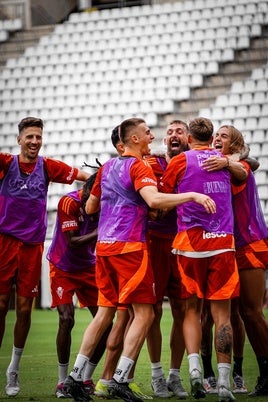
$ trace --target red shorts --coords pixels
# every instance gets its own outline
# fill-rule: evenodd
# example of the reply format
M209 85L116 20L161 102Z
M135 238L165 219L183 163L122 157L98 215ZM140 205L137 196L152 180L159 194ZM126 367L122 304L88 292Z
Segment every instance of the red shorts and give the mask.
M236 250L236 257L238 268L238 270L247 269L268 269L268 239L263 239L240 248Z
M99 290L98 306L117 307L120 302L120 304L129 304L138 303L153 304L156 302L154 288L154 278L152 269L149 263L147 250L140 250L136 251L117 255L101 256L97 254L96 265L96 279Z
M14 283L16 286L16 293L20 296L29 298L33 298L38 295L41 273L42 257L44 246L43 244L27 244L11 236L4 234L0 234L0 294L10 294Z
M151 263L154 274L155 280L155 287L156 297L157 301L162 301L165 295L169 297L169 298L180 299L183 290L183 286L181 281L181 277L179 272L177 260L177 256L171 252L173 239L155 236L152 234L150 234L149 239L149 250Z
M239 295L239 278L234 251L224 252L210 257L202 258L192 258L180 255L178 257L178 261L183 283L187 291L183 294L183 298L187 298L193 295L197 295L198 298L213 300L225 300Z
M95 272L95 268L89 268L89 271L66 272L61 270L56 267L50 262L50 284L51 288L52 302L51 307L55 307L59 305L68 304L72 303L74 294L76 294L78 300L81 307L86 307L97 306L98 294L98 290L96 284Z

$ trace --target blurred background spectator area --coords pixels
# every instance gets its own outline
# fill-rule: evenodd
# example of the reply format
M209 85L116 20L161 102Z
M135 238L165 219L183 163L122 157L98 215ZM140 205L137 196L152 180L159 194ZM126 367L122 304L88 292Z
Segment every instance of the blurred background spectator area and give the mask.
M143 117L151 127L156 136L154 149L162 149L161 139L168 123L175 118L188 120L199 115L210 118L216 129L224 123L233 124L242 131L251 150L251 155L259 160L261 166L255 174L263 209L268 223L268 17L268 0L188 0L171 2L127 0L117 2L105 0L0 0L0 148L2 152L16 153L18 149L16 143L17 125L21 118L30 115L41 117L45 122L43 155L61 159L80 168L83 163L95 164L96 157L103 163L115 153L109 138L112 128L126 118L133 116ZM66 187L53 183L50 187L48 200L49 218L48 236L51 236L58 199L66 192Z

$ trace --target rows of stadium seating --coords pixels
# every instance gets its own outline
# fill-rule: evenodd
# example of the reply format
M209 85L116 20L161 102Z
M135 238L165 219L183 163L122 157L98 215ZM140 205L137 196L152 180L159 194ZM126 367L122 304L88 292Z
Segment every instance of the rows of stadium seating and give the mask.
M234 61L236 51L250 48L251 40L262 35L262 27L268 24L268 0L187 0L178 2L119 8L71 14L65 23L56 25L52 34L44 36L36 46L29 47L21 57L8 60L0 75L0 128L1 150L9 152L17 152L16 137L18 120L27 115L37 115L45 120L44 153L78 166L84 162L93 163L98 156L103 163L114 152L110 142L110 129L126 118L133 115L143 116L151 127L158 127L160 115L176 113L176 102L190 99L192 89L202 87L206 76L217 74L222 63ZM267 184L268 160L268 65L254 70L248 80L234 82L229 93L219 96L214 104L201 110L200 114L212 119L215 127L226 121L234 124L245 133L246 139L251 145L251 153L260 160L261 166L256 175L264 210L268 219L268 188ZM49 193L49 210L54 210L59 197L67 189L53 184Z
M218 97L215 103L208 108L204 108L199 111L200 115L205 116L211 119L215 127L219 127L222 124L232 124L243 132L246 141L250 146L250 156L257 158L261 165L255 175L259 193L266 216L268 215L268 205L267 201L268 197L268 64L260 68L257 68L252 71L251 77L243 82L238 81L233 83L229 92Z

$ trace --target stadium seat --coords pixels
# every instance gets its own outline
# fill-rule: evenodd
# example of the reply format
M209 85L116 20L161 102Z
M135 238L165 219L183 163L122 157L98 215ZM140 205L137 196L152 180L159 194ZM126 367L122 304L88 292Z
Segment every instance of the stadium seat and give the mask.
M264 142L262 145L261 150L261 155L265 157L266 155L268 161L268 142ZM267 185L267 181L264 181L263 184L264 184L266 183ZM266 178L267 176L267 172L265 172L266 174Z
M55 31L41 38L37 45L28 47L22 56L10 59L0 72L1 113L0 136L16 130L13 120L22 114L39 112L45 117L45 128L49 146L55 141L53 153L57 152L77 164L77 153L85 136L92 142L93 154L110 153L111 147L107 145L111 127L124 118L133 114L146 118L153 128L162 120L162 114L171 115L176 112L174 105L178 102L190 99L192 89L205 86L207 76L218 74L223 63L233 61L237 50L249 47L251 38L260 36L262 25L266 21L268 12L267 1L261 0L227 0L221 4L210 0L183 1L141 6L116 8L91 12L72 13L64 23L55 25ZM255 131L263 141L267 141L268 113L268 67L263 66L253 71L249 79L233 83L229 91L219 96L212 105L203 108L200 112L213 119L216 128L224 122L230 122L248 134L254 151L266 152L262 142L256 139Z

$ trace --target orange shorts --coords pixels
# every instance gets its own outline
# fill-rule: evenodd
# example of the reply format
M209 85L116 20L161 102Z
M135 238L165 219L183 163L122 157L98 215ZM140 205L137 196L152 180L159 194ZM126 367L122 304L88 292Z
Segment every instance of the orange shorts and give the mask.
M27 244L11 236L4 234L0 234L0 294L10 294L14 283L16 286L16 293L20 296L30 298L35 298L38 294L41 274L42 256L44 247L43 243L33 244Z
M235 254L232 250L228 252L224 252L210 257L202 258L192 258L180 255L178 257L178 262L183 284L185 285L186 292L182 295L184 299L196 294L198 298L213 300L225 300L239 295L239 276L235 258Z
M98 306L116 307L120 304L127 304L125 305L136 303L155 304L154 279L153 272L148 259L148 254L147 250L140 250L136 251L117 255L101 256L97 254L96 265L96 279L99 290Z
M238 270L247 269L268 269L268 239L263 239L250 244L240 248L236 250L236 257L238 268Z
M148 243L149 247L149 251L150 259L153 271L154 272L156 297L157 301L162 301L165 296L176 299L180 299L183 291L183 287L180 274L178 267L177 256L171 252L173 239L155 236L152 234L150 234Z
M91 267L88 271L66 272L61 270L56 267L50 262L50 284L51 288L52 302L51 307L55 307L59 305L68 304L72 303L74 294L76 294L80 307L86 307L97 306L98 294L98 290L96 285L95 272L95 267Z

